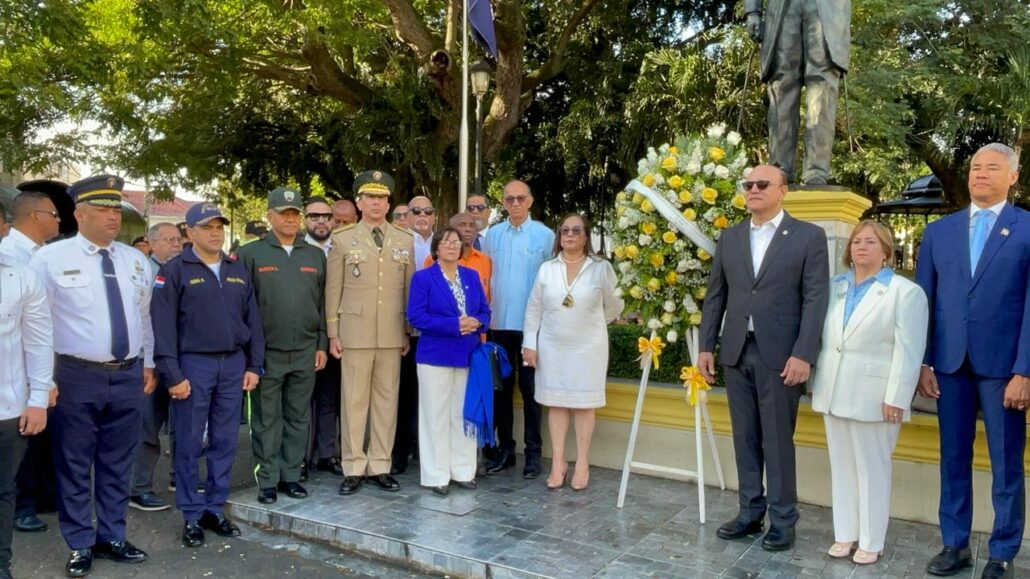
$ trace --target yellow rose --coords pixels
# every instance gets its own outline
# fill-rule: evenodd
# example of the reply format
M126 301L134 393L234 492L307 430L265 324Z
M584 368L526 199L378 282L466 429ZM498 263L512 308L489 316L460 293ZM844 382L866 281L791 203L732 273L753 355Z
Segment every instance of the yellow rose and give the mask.
M652 292L657 292L661 286L661 281L657 278L651 278L647 283L647 288Z
M672 155L676 155L678 152L678 148L675 146L670 146L669 149L669 153Z
M633 286L629 291L630 296L635 299L641 299L643 295L643 289L639 286Z
M662 161L661 168L667 171L674 171L677 166L677 161L675 156L670 155Z
M718 147L710 147L708 150L708 154L710 159L715 162L719 162L723 160L726 154L724 150Z
M691 314L688 319L689 323L693 326L697 326L701 324L701 313L700 312Z
M665 243L670 244L676 241L677 237L676 233L672 231L667 231L662 234L662 239Z
M746 205L746 198L741 194L736 194L731 201L732 206L736 208L741 210L745 209Z
M706 294L706 288L702 287L696 289L693 293L694 297L699 300L703 300L705 298Z
M649 257L649 261L652 266L656 267L660 267L664 265L664 256L659 253L654 253Z
M653 212L655 208L649 200L646 199L641 202L640 206L641 210L645 212L645 213L649 213Z
M614 256L617 260L621 260L625 257L625 252L624 247L618 246L613 249Z
M625 247L624 252L626 257L632 260L636 258L639 254L639 248L635 245L632 245Z
M684 179L678 175L672 175L667 181L670 188L676 189L680 188L684 183Z
M620 205L616 208L617 216L621 218L624 214L626 210L626 206L622 205Z
M632 203L639 206L645 199L640 193L635 192L632 197Z
M673 317L671 313L665 313L660 318L662 323L667 326L672 324L673 320Z
M706 251L702 249L699 248L697 251L697 256L700 260L705 261L711 259L711 255Z
M617 201L621 202L626 200L627 198L627 193L624 191L620 192L616 195L616 201Z
M680 201L684 203L689 203L693 201L693 197L690 191L684 190L679 192L678 196Z
M665 277L665 281L668 285L672 285L676 284L678 280L678 276L676 272L672 271L672 272L667 273Z
M729 221L725 216L721 215L714 220L713 224L716 228L720 229L724 229L729 226Z
M646 174L642 180L643 184L649 187L650 187L654 186L655 182L654 177L652 174Z
M701 195L702 199L706 202L713 205L716 201L718 196L718 191L713 188L706 187L702 190Z
M647 235L651 235L654 234L658 227L652 222L645 222L641 224L640 228L643 233Z
M683 210L682 215L689 221L696 221L696 211L690 208Z

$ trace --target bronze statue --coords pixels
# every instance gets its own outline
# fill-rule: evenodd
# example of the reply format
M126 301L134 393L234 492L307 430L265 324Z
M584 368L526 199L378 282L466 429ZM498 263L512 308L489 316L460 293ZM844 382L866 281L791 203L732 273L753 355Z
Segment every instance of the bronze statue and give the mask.
M795 179L799 125L801 85L806 86L806 127L802 182L807 185L825 185L828 181L838 98L838 88L841 75L846 73L849 62L851 0L745 0L746 28L750 37L761 44L761 79L768 84L769 109L768 116L770 163L779 165L791 179Z

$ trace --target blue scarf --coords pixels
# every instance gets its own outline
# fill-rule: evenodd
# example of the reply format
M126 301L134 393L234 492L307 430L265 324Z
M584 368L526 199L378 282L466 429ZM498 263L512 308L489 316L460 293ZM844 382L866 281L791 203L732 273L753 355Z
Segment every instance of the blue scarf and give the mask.
M494 376L491 364L491 353L496 352L500 366L499 371L502 378L510 376L512 369L508 361L505 350L493 342L486 342L476 347L471 354L463 411L465 435L476 438L477 447L488 446L496 446L496 439L494 431L494 412L493 408Z

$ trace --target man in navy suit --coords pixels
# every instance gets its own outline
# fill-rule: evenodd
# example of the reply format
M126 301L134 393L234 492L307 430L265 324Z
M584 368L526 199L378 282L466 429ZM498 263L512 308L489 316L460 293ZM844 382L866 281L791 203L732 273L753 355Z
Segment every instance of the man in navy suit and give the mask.
M1030 214L1006 201L1009 190L1018 180L1018 156L1011 148L997 143L984 146L972 158L968 183L972 205L926 227L915 277L928 296L931 313L928 344L919 381L920 394L937 399L941 449L941 493L939 513L944 549L930 561L926 571L937 576L953 575L971 564L969 542L972 520L972 452L978 410L983 412L993 477L992 493L995 521L989 544L990 559L983 571L982 578L1012 577L1012 562L1020 547L1024 526L1024 451L1026 440L1026 411L1030 406Z

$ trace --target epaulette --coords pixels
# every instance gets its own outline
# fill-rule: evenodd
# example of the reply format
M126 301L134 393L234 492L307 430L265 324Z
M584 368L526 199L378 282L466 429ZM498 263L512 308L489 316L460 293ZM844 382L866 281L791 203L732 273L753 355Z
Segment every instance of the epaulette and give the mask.
M414 236L414 232L410 229L400 226L391 223L392 226L399 231L407 234L411 236Z
M354 223L349 224L343 225L333 230L332 233L334 235L341 232L346 231L356 226L358 224Z

